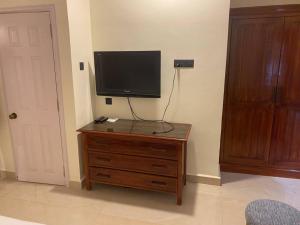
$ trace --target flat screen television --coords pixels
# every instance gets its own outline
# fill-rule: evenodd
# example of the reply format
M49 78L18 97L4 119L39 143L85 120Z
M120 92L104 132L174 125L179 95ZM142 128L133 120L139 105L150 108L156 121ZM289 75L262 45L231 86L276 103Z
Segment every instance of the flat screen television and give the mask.
M161 94L161 51L106 51L104 52L94 52L96 81L96 87L97 95L110 96L133 97L137 97L160 98Z

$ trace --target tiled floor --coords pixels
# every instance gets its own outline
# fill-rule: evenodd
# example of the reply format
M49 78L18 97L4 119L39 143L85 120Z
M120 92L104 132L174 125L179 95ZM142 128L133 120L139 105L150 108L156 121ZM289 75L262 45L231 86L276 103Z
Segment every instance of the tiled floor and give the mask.
M0 180L0 215L30 221L54 225L95 225L99 224L104 225L221 225L241 225L245 224L244 217L244 211L246 204L250 201L260 198L266 198L280 200L300 209L300 180L257 176L225 173L223 176L223 187L188 183L184 191L183 206L176 206L174 196L164 194L100 185L90 192L83 190L72 190L62 187Z

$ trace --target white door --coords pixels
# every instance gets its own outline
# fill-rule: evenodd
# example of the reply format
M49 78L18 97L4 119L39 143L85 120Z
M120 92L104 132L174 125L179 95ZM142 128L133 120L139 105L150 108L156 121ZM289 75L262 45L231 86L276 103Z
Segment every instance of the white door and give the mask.
M53 50L50 23L50 14L47 12L39 12L37 13L22 13L0 14L0 66L5 96L6 98L9 121L15 152L18 179L23 181L64 185L64 169L59 117L58 108L58 101Z

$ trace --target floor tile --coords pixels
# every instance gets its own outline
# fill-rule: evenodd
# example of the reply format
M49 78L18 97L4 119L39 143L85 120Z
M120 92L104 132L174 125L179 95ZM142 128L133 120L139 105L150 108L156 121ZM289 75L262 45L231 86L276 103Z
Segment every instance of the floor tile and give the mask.
M223 185L219 187L210 185L190 183L185 186L183 196L183 203L180 207L176 205L176 199L174 195L103 185L96 185L92 191L70 189L65 187L21 182L9 180L0 180L0 215L18 219L50 225L139 225L240 225L245 224L244 210L247 204L254 200L264 198L282 201L300 209L300 180L239 174L223 173L222 178Z

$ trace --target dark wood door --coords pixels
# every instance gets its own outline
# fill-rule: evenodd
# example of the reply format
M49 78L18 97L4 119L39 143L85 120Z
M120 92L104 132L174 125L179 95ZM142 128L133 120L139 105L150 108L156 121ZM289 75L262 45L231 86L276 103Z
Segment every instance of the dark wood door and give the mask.
M277 79L278 78L284 21L283 17L273 18L257 18L235 19L231 20L229 58L227 72L223 124L221 159L221 163L227 163L243 165L268 165L269 151L271 142L274 107L274 103L276 95Z
M284 42L281 60L280 73L278 83L278 90L276 102L275 119L272 146L270 156L270 162L272 166L293 170L300 170L300 16L295 17L285 17L285 31Z

